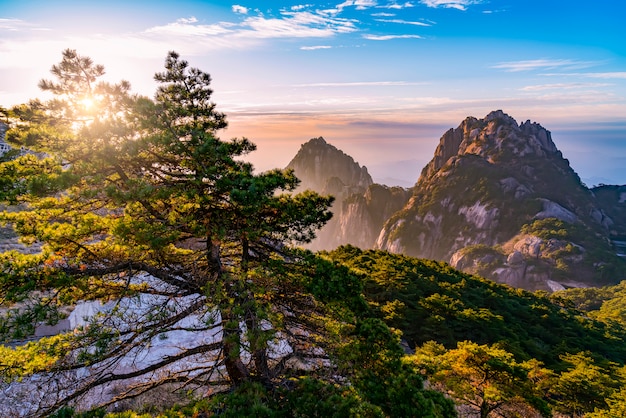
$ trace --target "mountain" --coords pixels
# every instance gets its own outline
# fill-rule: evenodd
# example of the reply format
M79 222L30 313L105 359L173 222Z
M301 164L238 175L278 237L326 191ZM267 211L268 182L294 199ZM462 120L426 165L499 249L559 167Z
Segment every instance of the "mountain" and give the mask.
M621 231L626 224L623 214L608 209L612 204L601 205L594 193L584 185L552 140L550 132L538 124L527 121L518 125L513 118L501 111L493 111L483 119L468 117L455 129L451 129L442 136L433 158L422 171L408 204L387 221L377 241L377 247L398 253L450 262L453 267L490 278L496 281L531 290L556 290L568 287L580 287L613 283L626 278L625 260L619 258L610 240L610 231L616 228Z
M615 221L609 228L609 237L621 257L626 257L626 185L619 186L613 185L600 185L591 189L599 204L606 213Z
M365 167L321 138L313 139L304 145L289 165L302 180L302 186L337 196L333 219L321 232L310 249L332 249L343 244L351 244L364 249L376 248L411 256L448 262L455 268L519 288L552 291L573 287L595 286L615 283L626 278L626 258L617 255L626 253L626 186L601 186L591 189L586 187L553 142L550 131L530 120L520 124L499 109L482 118L468 117L457 128L448 130L441 138L432 159L423 169L416 184L410 189L373 184Z
M301 146L300 150L286 167L293 170L297 177L301 180L300 189L311 189L324 194L332 194L336 199L332 208L334 215L330 222L317 234L319 236L308 247L315 250L333 249L340 245L351 244L364 248L372 248L385 221L404 206L409 197L408 191L400 187L390 187L374 183L366 167L362 167L349 156L320 137L310 140Z

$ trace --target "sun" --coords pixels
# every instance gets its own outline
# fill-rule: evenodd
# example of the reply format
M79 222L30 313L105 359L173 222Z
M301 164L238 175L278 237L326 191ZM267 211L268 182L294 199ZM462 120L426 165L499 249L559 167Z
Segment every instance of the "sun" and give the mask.
M95 102L93 98L89 97L84 97L80 102L85 109L88 110L89 110L95 106Z

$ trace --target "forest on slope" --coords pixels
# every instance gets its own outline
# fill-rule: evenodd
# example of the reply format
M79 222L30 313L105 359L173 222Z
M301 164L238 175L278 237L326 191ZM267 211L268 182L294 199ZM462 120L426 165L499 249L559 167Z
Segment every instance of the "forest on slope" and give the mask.
M399 354L400 340L393 337L387 340L387 354L401 355L403 365L391 380L372 380L374 391L388 390L407 370L430 381L431 386L479 414L482 406L486 416L552 416L559 413L567 416L596 418L621 416L626 407L623 396L626 392L625 341L626 284L601 288L573 289L552 294L544 292L530 293L458 271L443 263L372 250L362 250L349 245L316 256L327 275L316 275L323 280L311 280L309 289L322 301L334 294L335 308L348 309L363 321L381 320L401 339L406 354ZM191 411L220 415L265 413L257 416L322 416L324 409L332 416L359 416L358 409L341 409L351 402L363 402L367 397L357 401L338 389L308 382L294 391L281 393L289 403L274 398L262 388L231 394L227 398L199 401L161 413L149 412L153 405L139 406L135 416L191 416ZM318 405L303 404L310 396L320 396ZM380 355L385 352L379 342L369 349ZM372 344L373 329L370 324L364 332L368 334L367 344ZM242 405L250 402L260 409L247 409ZM385 416L399 416L397 411L386 411ZM419 411L407 409L414 416L422 416ZM398 405L408 406L393 396ZM360 290L362 301L353 291ZM110 418L128 415L108 414Z

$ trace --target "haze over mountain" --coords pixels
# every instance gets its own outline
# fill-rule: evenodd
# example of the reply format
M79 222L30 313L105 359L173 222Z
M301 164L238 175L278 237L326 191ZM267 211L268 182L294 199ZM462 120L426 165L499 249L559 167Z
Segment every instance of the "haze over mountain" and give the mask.
M343 180L334 209L336 218L322 232L312 247L330 249L346 242L364 248L378 248L417 257L447 261L457 268L521 288L549 290L613 283L625 278L626 262L616 254L626 228L626 198L622 188L611 185L588 190L552 141L551 133L540 125L529 121L519 124L503 111L494 111L482 119L468 117L455 129L451 129L443 135L431 161L424 167L416 184L410 190ZM333 194L325 182L336 184L337 170L343 164L366 172L349 157L319 138L304 145L289 165L307 186L321 192ZM315 166L315 182L312 176L310 166Z
M374 183L366 167L362 167L349 156L319 137L313 139L302 145L296 156L290 162L286 168L292 169L301 181L300 189L310 189L335 196L333 207L334 217L317 233L317 238L309 247L314 250L331 249L344 244L351 244L364 248L371 247L384 223L392 214L401 209L410 196L409 191L400 187L390 187Z

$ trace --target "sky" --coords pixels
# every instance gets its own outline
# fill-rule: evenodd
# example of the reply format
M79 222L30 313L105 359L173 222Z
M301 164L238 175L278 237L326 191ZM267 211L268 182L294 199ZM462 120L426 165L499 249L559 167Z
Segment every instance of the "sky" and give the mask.
M626 4L623 0L474 0L196 1L120 0L94 1L0 0L0 106L9 107L43 95L36 86L41 78L51 79L49 68L60 61L62 51L68 47L106 67L106 81L129 80L135 92L152 96L155 90L154 73L161 71L168 51L176 51L191 65L211 74L214 101L230 122L221 138L247 137L259 147L249 158L258 170L285 167L304 142L319 135L366 167L376 181L391 185L411 186L431 157L443 133L469 116L481 118L494 110L501 109L521 123L530 119L551 131L554 142L586 184L626 184Z

